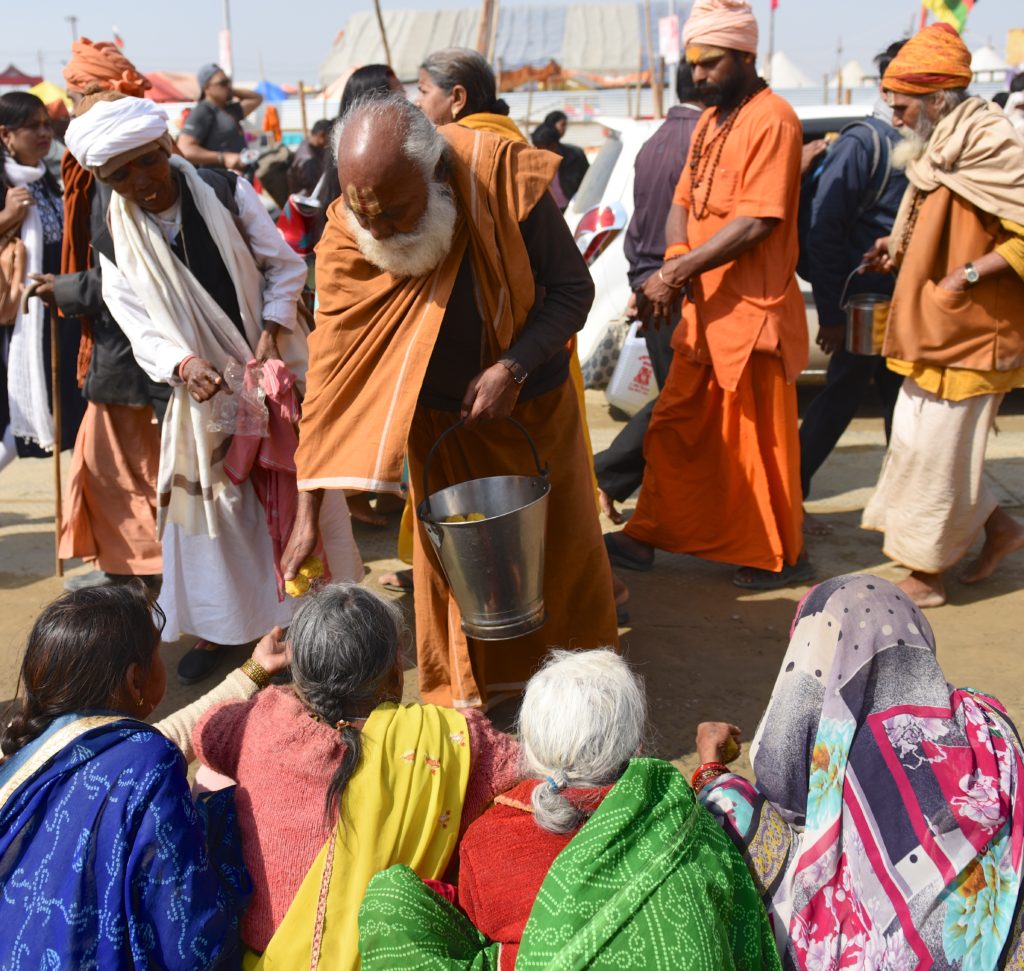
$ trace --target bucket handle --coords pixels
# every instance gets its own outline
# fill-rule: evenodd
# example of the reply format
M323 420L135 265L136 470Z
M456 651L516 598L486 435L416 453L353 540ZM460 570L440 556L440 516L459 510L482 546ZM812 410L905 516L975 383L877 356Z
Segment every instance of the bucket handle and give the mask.
M847 277L842 290L839 303L840 309L844 312L848 309L849 305L847 298L847 292L850 284L855 276L870 265L868 262L863 262L852 271Z
M435 454L442 443L447 437L465 424L465 420L461 419L441 434L429 450L424 466L423 477L423 498L418 515L420 519L426 521L431 518L431 513L429 495L429 472ZM542 465L537 448L531 436L522 423L512 417L507 417L503 419L510 422L520 430L526 439L532 452L538 475L543 478L548 478L549 470L548 465Z

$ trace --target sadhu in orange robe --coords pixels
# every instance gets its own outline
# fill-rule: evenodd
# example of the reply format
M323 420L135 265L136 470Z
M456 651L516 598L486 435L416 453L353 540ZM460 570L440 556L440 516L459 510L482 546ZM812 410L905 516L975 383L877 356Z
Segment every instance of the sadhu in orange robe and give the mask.
M708 129L704 140L713 162L693 192L689 164L684 168L674 201L688 210L687 239L694 250L739 216L780 219L770 236L736 259L692 280L693 302L687 301L673 339L674 359L645 438L645 474L636 511L625 530L629 536L661 549L776 572L796 562L802 549L802 501L795 379L808 362L807 328L803 301L795 278L801 142L801 127L786 101L765 89L743 107L715 162L715 111L705 111L691 143L691 159L702 128Z
M520 225L546 193L558 158L486 132L450 125L441 130L450 148L451 180L460 216L450 253L432 273L420 278L397 278L366 261L350 234L342 197L330 208L317 255L318 318L310 343L310 367L297 456L299 488L398 491L407 448L413 501L420 503L424 457L439 435L458 420L458 411L432 407L423 399L428 372L461 350L458 342L446 343L450 325L440 328L459 276L471 271L482 330L479 361L466 362L463 373L474 374L497 361L522 334L539 295ZM422 526L417 523L413 560L418 664L421 694L426 702L478 707L502 691L520 689L549 647L584 648L618 644L609 564L601 541L578 405L570 381L564 380L517 406L512 415L528 428L551 475L544 586L548 621L538 633L517 640L488 643L465 638L458 610ZM527 442L509 422L493 422L450 435L435 458L428 487L431 493L468 478L529 472L534 466ZM450 389L457 406L465 388Z

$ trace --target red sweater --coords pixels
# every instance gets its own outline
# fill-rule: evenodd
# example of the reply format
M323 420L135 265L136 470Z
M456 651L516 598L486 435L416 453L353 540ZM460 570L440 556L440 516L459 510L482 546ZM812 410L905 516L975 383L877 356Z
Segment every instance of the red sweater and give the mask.
M254 884L254 894L242 922L242 939L248 947L262 953L285 915L301 883L331 833L324 810L326 788L345 750L337 731L312 717L288 687L270 686L246 702L230 702L211 709L198 723L192 736L197 758L213 770L237 780L236 806L243 843L243 855ZM518 745L512 738L496 730L481 712L464 710L470 736L471 768L463 810L461 832L478 817L495 796L518 781Z
M468 828L460 844L458 903L477 929L493 941L501 942L500 971L513 971L523 933L535 900L551 865L576 833L556 834L540 828L532 815L531 795L536 786L544 783L529 779L498 798L498 802ZM593 812L595 790L569 790L565 791L570 800L584 804ZM596 790L602 800L609 789Z

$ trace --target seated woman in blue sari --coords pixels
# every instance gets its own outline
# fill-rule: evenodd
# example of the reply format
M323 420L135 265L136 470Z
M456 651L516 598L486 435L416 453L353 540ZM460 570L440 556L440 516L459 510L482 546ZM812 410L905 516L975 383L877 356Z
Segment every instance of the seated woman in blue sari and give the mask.
M21 693L0 734L0 886L5 911L0 927L0 967L8 971L57 967L194 969L238 966L238 922L251 890L234 827L231 789L214 795L215 804L193 805L182 750L145 721L163 698L167 678L159 650L162 621L140 584L87 589L66 594L46 608L33 626L21 671ZM268 637L244 669L258 683L282 665Z

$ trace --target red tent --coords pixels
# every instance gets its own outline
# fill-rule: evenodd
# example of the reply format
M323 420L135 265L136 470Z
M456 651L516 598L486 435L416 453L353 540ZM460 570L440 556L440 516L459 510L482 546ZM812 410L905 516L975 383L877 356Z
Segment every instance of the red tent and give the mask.
M0 75L0 86L13 87L32 87L42 82L43 77L25 74L12 64L9 64L7 68Z
M180 102L195 101L198 95L195 75L182 72L150 72L145 75L153 86L144 93L146 97L157 102Z

